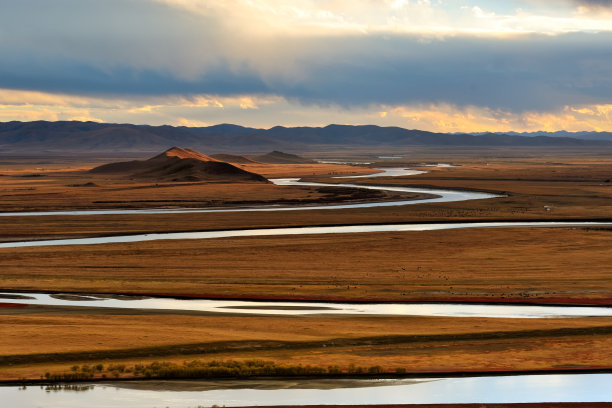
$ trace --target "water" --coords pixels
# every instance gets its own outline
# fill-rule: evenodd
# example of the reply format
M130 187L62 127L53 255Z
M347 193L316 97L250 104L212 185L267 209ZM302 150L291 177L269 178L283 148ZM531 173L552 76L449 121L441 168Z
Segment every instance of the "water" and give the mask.
M140 383L119 383L95 385L90 388L82 387L82 391L60 390L48 390L43 386L15 387L0 387L0 399L5 407L18 408L52 407L73 408L112 408L116 407L149 408L157 407L184 408L202 406L252 406L346 404L344 405L386 404L509 403L560 402L612 402L612 374L565 374L561 375L532 375L395 380L333 380L340 388L327 389L316 381L287 379L281 384L277 381L241 381L238 389L230 381L224 389L222 382L185 382L169 381L155 382L149 390ZM179 390L186 386L188 390Z
M194 311L220 313L270 315L354 315L419 316L514 318L600 317L612 315L612 308L606 307L515 305L476 304L437 304L393 303L372 303L360 304L313 302L279 302L201 299L184 299L103 295L71 295L36 293L26 293L28 299L23 299L23 294L0 293L0 302L39 305L97 307L132 309Z
M427 171L414 170L410 169L398 168L385 168L381 169L375 169L378 170L382 170L382 172L373 174L360 175L352 176L338 176L332 178L362 178L385 177L395 177L402 176L415 175L427 173Z
M209 239L236 237L299 235L336 234L354 233L426 231L474 228L561 228L612 227L612 222L481 222L477 223L453 223L431 224L394 224L305 227L272 228L256 229L166 233L155 233L132 235L124 235L101 237L31 241L20 241L0 243L0 248L35 247L41 246L110 244L115 243L126 243L162 240Z
M61 215L111 215L134 214L160 214L195 213L242 212L277 211L320 210L329 210L359 208L384 207L439 202L448 202L478 199L494 198L499 196L492 194L462 191L453 191L433 189L419 189L403 187L371 186L352 184L336 184L303 182L296 178L287 178L283 179L270 179L274 184L282 186L320 186L345 187L398 192L432 194L435 198L416 200L401 200L381 202L346 204L311 205L284 207L278 206L227 208L181 208L133 209L93 210L63 211L10 212L2 212L0 216L38 216ZM401 176L419 174L423 172L401 168L388 168L386 169L375 169L383 172L365 176L355 176L347 177L368 177Z

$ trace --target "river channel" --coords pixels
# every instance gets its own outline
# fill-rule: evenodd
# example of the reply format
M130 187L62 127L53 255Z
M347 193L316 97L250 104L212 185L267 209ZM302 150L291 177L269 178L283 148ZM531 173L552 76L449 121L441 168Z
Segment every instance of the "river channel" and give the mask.
M479 403L590 402L603 402L612 401L612 374L564 374L560 375L526 375L384 380L299 380L221 381L165 381L112 383L91 385L87 384L72 384L65 387L29 386L25 387L11 386L0 387L0 396L3 406L14 408L55 407L70 408L113 408L117 407L144 408L183 408L210 407L214 405L232 407L238 406L321 405L414 404Z
M193 311L218 313L297 316L298 315L354 315L420 316L469 317L514 318L604 317L612 316L612 308L607 307L517 305L484 304L434 303L349 303L257 301L202 299L180 299L164 297L150 297L119 295L22 293L0 293L0 302L34 305L91 307L130 309Z
M394 224L333 226L249 229L165 233L155 233L98 237L31 241L19 241L0 243L0 248L9 248L43 246L91 245L100 244L127 243L162 240L211 239L221 238L267 236L296 235L334 234L355 233L392 232L426 231L475 228L593 228L612 227L612 222L494 222L460 223Z
M438 189L420 189L409 187L366 185L343 183L339 184L327 183L304 182L297 178L284 178L282 179L269 179L275 184L281 186L307 186L330 187L343 187L406 193L417 193L433 195L435 197L418 200L401 200L361 203L291 206L236 207L214 208L174 208L140 209L87 210L67 211L8 212L0 212L0 216L40 216L63 215L109 215L199 213L240 212L283 211L316 210L329 210L360 208L383 207L440 202L449 202L500 197L498 195L478 192L442 190ZM379 173L363 176L334 177L336 178L389 177L407 176L424 173L423 171L401 168L386 168L384 169L376 169Z

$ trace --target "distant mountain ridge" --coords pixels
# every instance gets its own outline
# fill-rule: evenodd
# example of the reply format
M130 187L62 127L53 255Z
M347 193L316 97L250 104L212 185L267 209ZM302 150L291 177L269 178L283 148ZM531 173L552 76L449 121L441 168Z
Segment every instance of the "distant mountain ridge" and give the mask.
M282 152L278 151L273 151L263 155L256 156L254 159L258 162L262 163L275 164L310 164L315 163L315 161L301 157L297 155Z
M523 132L493 132L492 134L500 135L501 134L516 136L532 137L537 136L560 137L573 138L585 140L589 140L612 141L612 132L581 131L573 132L563 130L561 131L549 132L545 131ZM480 135L485 134L488 132L480 133L469 133L473 135Z
M268 129L249 128L230 124L223 124L206 127L178 127L70 121L49 122L45 121L15 122L0 122L0 151L57 152L117 152L158 151L171 146L189 146L195 149L211 152L240 153L261 153L273 150L306 150L310 147L321 146L332 148L336 146L386 146L390 147L405 146L612 146L612 138L608 139L604 134L590 135L603 140L587 140L588 134L577 134L572 137L558 137L547 134L525 135L503 133L463 134L438 133L394 127L383 127L372 125L330 125L323 127L288 127L278 126Z

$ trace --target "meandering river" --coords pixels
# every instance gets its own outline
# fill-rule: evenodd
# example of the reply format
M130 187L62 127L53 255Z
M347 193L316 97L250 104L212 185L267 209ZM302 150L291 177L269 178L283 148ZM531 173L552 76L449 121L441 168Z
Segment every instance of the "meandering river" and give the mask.
M211 239L221 238L267 236L299 235L335 234L358 233L424 231L474 228L577 228L600 227L612 227L612 222L494 222L460 223L401 224L361 225L275 228L226 230L191 232L163 233L155 233L98 237L31 241L20 241L0 243L0 248L9 248L43 246L91 245L98 244L127 243L162 240Z
M182 408L202 406L291 405L350 404L526 403L531 402L612 402L612 374L569 374L565 375L531 375L391 380L305 380L218 382L182 382L178 390L178 382L160 381L153 383L130 382L62 387L30 386L26 387L8 386L0 387L0 399L3 405L14 408L49 407L80 408L106 408L123 407L142 408L163 407ZM192 310L220 313L296 315L323 314L372 315L467 316L510 318L531 318L612 316L612 308L509 305L425 304L351 304L308 302L254 302L215 300L127 297L96 295L53 295L41 293L16 294L0 293L0 302L46 305L151 309ZM54 245L77 245L134 242L167 239L203 239L254 236L438 230L457 228L612 227L611 222L485 222L473 223L359 225L324 227L284 228L168 233L39 241L1 243L0 248ZM400 192L433 194L437 197L414 201L396 201L316 206L239 208L106 210L0 213L2 216L187 213L195 212L282 211L379 207L492 198L498 196L485 193L349 184L304 183L296 179L275 179L277 185L299 185L347 187ZM407 169L387 169L368 178L419 174Z
M326 183L304 182L297 178L284 178L282 179L270 179L275 184L281 186L293 186L344 187L407 193L418 193L434 195L436 197L419 200L402 200L346 204L287 206L239 207L213 208L174 208L140 209L87 210L67 211L4 212L0 212L0 216L36 216L69 215L110 215L133 214L160 214L195 213L242 212L281 211L317 210L332 210L358 208L383 207L439 202L449 202L500 197L494 194L465 191L455 191L436 189L420 189L409 187L362 185L342 183L340 184ZM336 177L343 178L366 177L370 178L377 177L394 177L411 175L423 173L422 171L400 168L388 168L384 169L373 169L381 172L365 176Z

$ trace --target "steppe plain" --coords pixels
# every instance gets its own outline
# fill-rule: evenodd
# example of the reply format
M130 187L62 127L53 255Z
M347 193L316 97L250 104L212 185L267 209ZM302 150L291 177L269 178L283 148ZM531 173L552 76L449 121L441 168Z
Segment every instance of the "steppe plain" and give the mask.
M348 301L434 301L612 305L612 230L603 228L499 228L416 232L233 238L209 240L160 241L120 244L0 249L0 289L7 291L137 294L187 297ZM612 366L612 318L499 319L487 318L311 316L307 317L249 316L189 312L22 306L6 298L0 309L0 380L38 380L46 373L70 373L73 366L103 364L94 377L110 376L109 366L197 360L265 360L288 365L335 366L346 372L350 366L375 367L382 373L432 373L609 370ZM398 158L379 159L390 152L304 153L306 157L372 163L366 166L244 163L237 166L270 178L297 177L330 183L347 182L333 177L369 173L369 167L392 166L428 170L425 174L385 179L354 179L350 182L487 191L503 197L473 201L356 209L218 213L1 217L0 238L3 242L90 236L291 226L516 220L612 220L612 156L601 151L554 149L473 150L424 148L392 153ZM320 204L398 199L396 194L323 187L291 187L260 183L156 182L93 175L86 170L118 159L111 157L12 158L0 160L0 212L119 208L205 207ZM451 163L457 167L424 167L434 163Z

